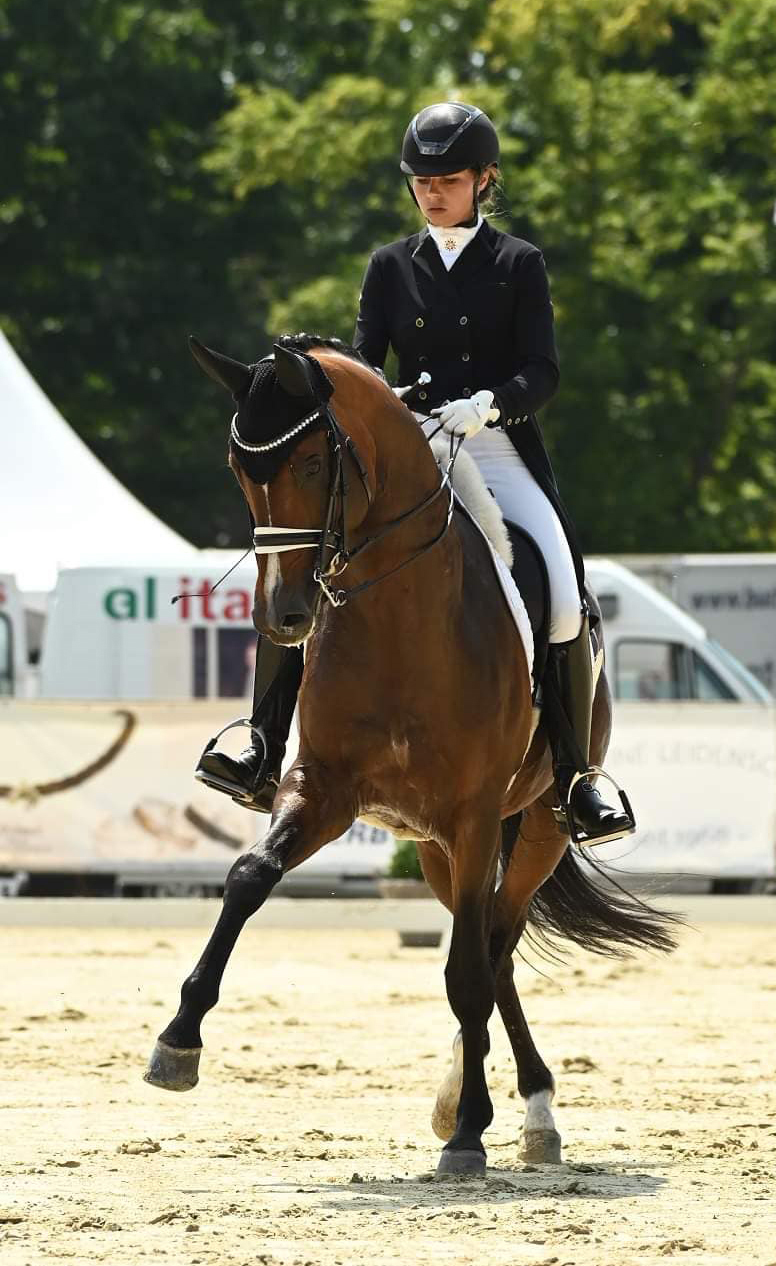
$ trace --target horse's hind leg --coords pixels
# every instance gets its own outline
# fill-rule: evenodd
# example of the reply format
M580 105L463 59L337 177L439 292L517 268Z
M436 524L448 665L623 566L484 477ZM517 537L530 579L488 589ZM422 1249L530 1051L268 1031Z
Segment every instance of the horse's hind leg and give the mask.
M200 1026L204 1015L217 1003L220 984L227 962L245 922L261 907L282 875L346 829L352 820L341 809L335 812L326 793L307 772L289 771L294 793L285 796L265 840L237 859L226 880L222 910L210 939L194 970L183 983L179 1010L173 1020L159 1036L144 1077L150 1084L170 1090L183 1091L194 1087L198 1080L198 1067L202 1044Z
M525 1104L522 1159L530 1162L557 1164L561 1163L561 1138L556 1128L551 1108L555 1090L554 1077L534 1045L515 987L511 955L509 961L503 964L496 977L496 1003L511 1043L517 1066L517 1078L518 1090Z
M495 973L495 999L516 1059L518 1091L525 1104L522 1159L533 1162L558 1164L561 1160L561 1140L555 1124L551 1108L555 1087L553 1076L536 1048L525 1018L515 986L512 955L525 926L528 907L535 892L555 868L569 843L558 829L552 811L540 802L536 802L518 818L504 822L505 866L504 877L496 896L491 944Z

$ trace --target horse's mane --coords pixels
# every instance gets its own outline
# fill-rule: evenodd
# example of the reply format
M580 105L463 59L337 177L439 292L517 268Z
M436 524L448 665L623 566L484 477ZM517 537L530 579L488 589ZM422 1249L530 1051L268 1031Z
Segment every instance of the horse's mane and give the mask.
M291 351L306 353L317 348L321 348L333 350L353 360L372 371L384 380L384 376L381 370L374 366L370 365L364 356L352 346L335 337L328 337L301 332L293 335L285 334L277 338L277 344Z

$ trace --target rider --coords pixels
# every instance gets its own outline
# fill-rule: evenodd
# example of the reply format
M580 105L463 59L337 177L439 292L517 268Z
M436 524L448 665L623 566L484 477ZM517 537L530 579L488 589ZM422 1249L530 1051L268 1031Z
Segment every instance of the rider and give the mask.
M529 242L498 231L482 215L498 180L499 141L490 119L476 107L455 102L430 105L413 118L404 137L400 162L410 193L427 221L421 232L375 251L364 275L354 345L369 364L382 369L390 344L397 354L400 397L426 371L432 376L426 390L414 395L413 406L437 419L448 433L466 437L466 445L506 518L532 535L543 555L550 583L550 646L547 680L564 716L558 725L548 716L557 788L564 808L577 832L591 842L624 833L633 826L628 815L607 805L587 777L573 778L587 771L594 687L587 616L583 596L584 568L569 519L562 503L534 413L556 393L559 375L550 296L542 253ZM203 755L197 775L259 809L271 809L301 673L301 652L278 647L260 638L251 747L234 760L211 749Z

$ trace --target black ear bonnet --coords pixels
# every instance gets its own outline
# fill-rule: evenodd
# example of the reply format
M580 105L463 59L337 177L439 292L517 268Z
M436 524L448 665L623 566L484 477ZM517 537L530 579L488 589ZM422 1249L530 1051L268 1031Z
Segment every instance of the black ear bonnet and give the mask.
M302 353L295 353L304 364L293 394L279 383L274 356L266 357L250 367L252 376L247 388L234 394L237 405L236 427L239 438L249 444L265 444L278 438L293 428L305 417L329 400L334 390L333 384L317 360ZM292 450L304 436L325 426L325 409L309 428L265 452L253 452L243 449L230 438L230 453L250 479L259 484L268 484L276 476Z

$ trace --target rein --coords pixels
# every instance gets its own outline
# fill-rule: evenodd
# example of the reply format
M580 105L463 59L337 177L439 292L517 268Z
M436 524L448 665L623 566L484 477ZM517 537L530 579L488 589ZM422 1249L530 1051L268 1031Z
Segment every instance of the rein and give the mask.
M312 577L333 607L343 606L347 601L391 576L433 548L446 534L452 520L454 501L451 479L455 461L462 441L455 445L451 436L449 461L438 486L419 503L352 548L348 546L346 519L348 485L345 477L344 454L349 453L356 467L369 505L374 500L365 467L355 444L339 425L330 407L322 404L283 435L264 444L249 444L238 436L235 413L231 427L231 438L238 447L249 452L267 452L294 438L322 417L325 421L330 454L330 479L324 527L320 529L299 529L291 527L254 527L252 548L257 556L309 548L319 550ZM349 564L366 550L431 506L446 490L448 497L448 509L443 527L433 538L412 555L386 572L347 589L333 586L332 581L343 573ZM334 527L338 509L338 525Z

